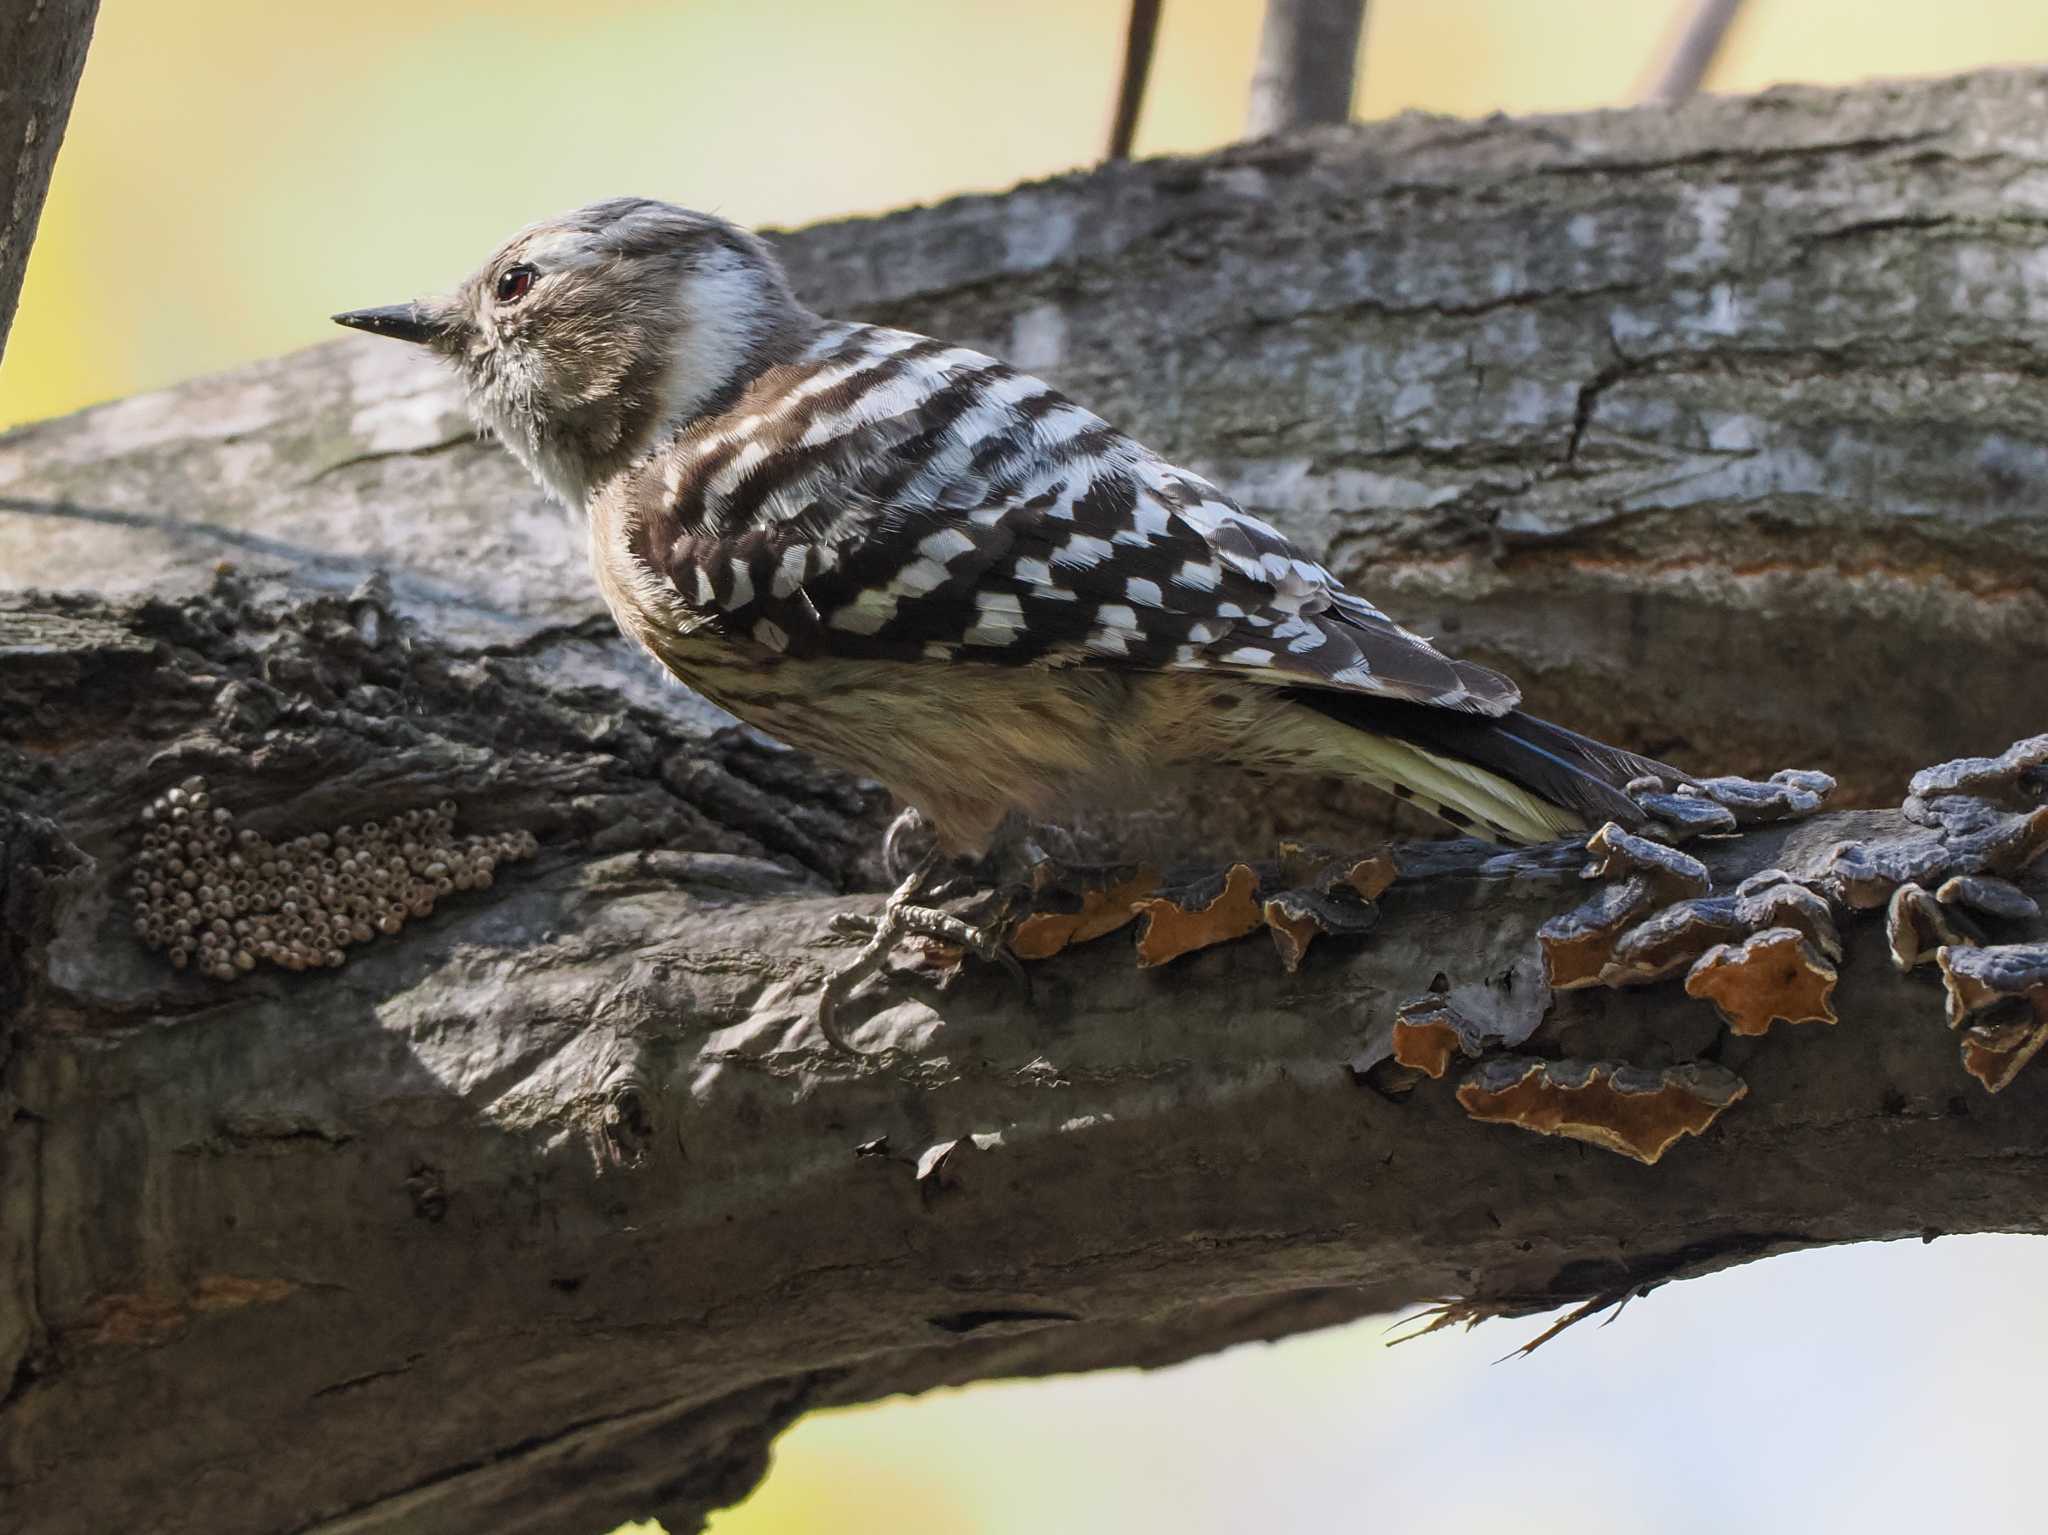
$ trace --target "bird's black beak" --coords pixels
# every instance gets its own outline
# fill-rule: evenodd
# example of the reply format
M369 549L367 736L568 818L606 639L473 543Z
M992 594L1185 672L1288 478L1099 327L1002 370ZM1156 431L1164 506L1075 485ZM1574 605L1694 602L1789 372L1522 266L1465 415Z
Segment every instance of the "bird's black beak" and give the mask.
M446 329L445 321L420 304L409 303L340 313L332 317L337 324L383 336L420 344L430 344L441 338Z

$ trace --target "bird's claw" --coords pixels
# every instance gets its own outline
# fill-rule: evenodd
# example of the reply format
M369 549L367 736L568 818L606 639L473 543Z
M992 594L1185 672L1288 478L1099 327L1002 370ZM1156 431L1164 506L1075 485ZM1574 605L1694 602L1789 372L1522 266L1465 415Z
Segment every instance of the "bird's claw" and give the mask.
M922 859L912 861L906 841L930 830L930 823L916 807L906 807L894 819L885 832L882 845L882 858L884 870L888 877L906 882L918 872L919 865L930 856L928 851Z
M837 1053L857 1058L867 1054L849 1043L836 1027L836 1011L868 977L882 971L890 951L904 937L926 937L953 945L1002 968L1022 986L1028 1003L1032 993L1029 977L1003 938L999 921L981 927L928 903L954 894L958 881L931 892L924 890L940 857L936 850L926 854L889 899L878 918L852 913L838 913L830 920L833 931L867 938L861 949L828 977L818 1002L817 1019L822 1036Z

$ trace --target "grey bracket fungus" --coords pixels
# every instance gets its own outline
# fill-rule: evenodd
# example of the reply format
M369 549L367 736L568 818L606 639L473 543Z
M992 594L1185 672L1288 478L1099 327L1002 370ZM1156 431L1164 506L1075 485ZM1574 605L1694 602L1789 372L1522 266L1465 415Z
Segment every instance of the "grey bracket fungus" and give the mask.
M1621 934L1612 946L1610 957L1597 974L1597 984L1611 987L1642 985L1673 978L1714 945L1741 937L1746 930L1738 915L1738 901L1731 896L1684 899L1657 911Z
M1667 840L1674 842L1688 841L1696 837L1731 833L1739 829L1735 814L1725 806L1706 798L1661 792L1652 792L1635 795L1637 805L1654 819L1656 831Z
M1614 822L1608 822L1594 832L1585 845L1591 856L1581 872L1585 878L1611 878L1633 873L1645 876L1665 899L1703 895L1711 889L1711 879L1705 866L1699 860L1668 845L1626 832Z
M1588 901L1544 923L1538 935L1548 983L1559 990L1616 983L1605 978L1622 935L1661 907L1706 895L1712 884L1707 869L1698 859L1662 843L1627 832L1611 821L1594 832L1585 845L1589 855L1581 876L1612 881Z
M1742 827L1809 815L1819 810L1836 786L1831 776L1810 770L1787 769L1774 774L1768 782L1734 777L1703 778L1678 786L1678 795L1704 798L1725 807Z
M1903 974L1918 966L1935 964L1937 951L1946 946L1968 946L1980 943L1983 935L1963 913L1945 905L1920 884L1908 882L1895 889L1886 909L1886 932L1888 952L1893 966Z
M1951 1028L1962 1030L1963 1066L1991 1092L2001 1091L2048 1041L2048 942L1984 947L1942 947L1936 956L1948 995L1947 1017Z
M2048 733L2017 741L1998 757L1960 758L1917 771L1909 783L1909 801L1925 802L1951 796L1966 796L2017 809L2048 799Z
M1935 893L1935 899L1945 906L1963 907L1987 917L2016 922L2032 921L2042 915L2039 902L2010 881L1989 875L1959 875L1946 880Z
M1659 906L1657 888L1647 876L1637 875L1605 886L1588 901L1543 923L1538 933L1547 983L1557 990L1599 986L1620 935Z

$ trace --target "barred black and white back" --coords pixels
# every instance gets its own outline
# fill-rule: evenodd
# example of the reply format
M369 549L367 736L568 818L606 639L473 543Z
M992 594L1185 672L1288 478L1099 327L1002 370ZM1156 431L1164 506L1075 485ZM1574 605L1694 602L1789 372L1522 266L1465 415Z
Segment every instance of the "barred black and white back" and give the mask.
M635 557L670 588L685 627L772 658L1196 674L1253 684L1300 715L1288 728L1231 734L1230 755L1252 767L1286 766L1366 778L1477 834L1513 841L1541 841L1634 809L1615 785L1652 766L1518 715L1515 684L1493 671L1448 658L1398 625L1201 477L1172 465L1040 381L983 354L902 331L831 323L795 359L763 372L724 410L694 422L625 486ZM1217 744L1213 725L1189 730L1205 757Z
M876 777L931 816L948 848L977 850L1009 809L1041 813L1180 762L1217 762L1368 780L1481 837L1532 843L1639 813L1619 786L1663 767L1523 715L1508 678L1442 654L1359 596L1205 479L1169 463L1039 380L980 353L905 332L821 319L800 306L764 243L715 217L623 198L521 231L451 298L340 317L349 324L435 345L465 369L474 407L547 486L589 511L593 568L619 623L683 679L760 728Z

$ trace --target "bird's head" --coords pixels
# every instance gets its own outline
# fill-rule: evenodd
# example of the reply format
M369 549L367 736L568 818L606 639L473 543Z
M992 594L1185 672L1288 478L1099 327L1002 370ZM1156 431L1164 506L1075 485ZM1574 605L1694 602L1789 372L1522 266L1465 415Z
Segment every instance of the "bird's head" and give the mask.
M427 346L460 368L475 418L502 439L544 486L571 507L582 507L599 486L675 428L733 398L749 378L797 348L817 321L795 301L780 265L764 241L722 219L647 199L604 200L517 232L451 294L333 316L342 325Z

